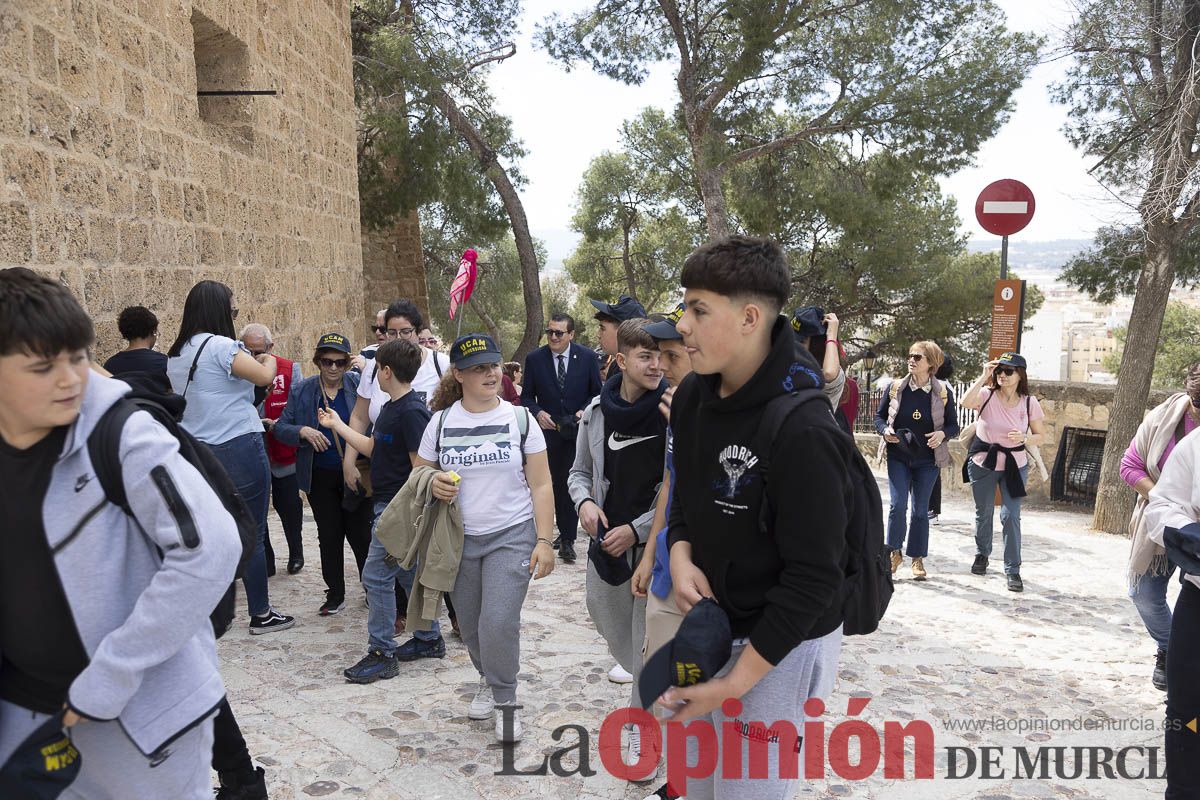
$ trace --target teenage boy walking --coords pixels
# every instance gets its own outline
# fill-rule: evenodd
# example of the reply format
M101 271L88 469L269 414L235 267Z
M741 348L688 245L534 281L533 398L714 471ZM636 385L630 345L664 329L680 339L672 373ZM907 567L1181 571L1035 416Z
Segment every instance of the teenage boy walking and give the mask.
M645 598L634 598L630 585L633 568L649 536L665 453L665 422L658 407L667 385L663 382L657 342L646 331L647 319L631 319L619 325L617 341L617 363L621 370L606 382L598 398L588 405L580 419L576 459L569 477L569 488L582 525L591 538L585 588L588 613L621 667L635 678L640 670L640 655L645 633ZM641 752L634 727L630 746L634 759ZM636 685L631 686L631 705L638 705Z
M123 425L119 450L131 516L107 501L90 459L87 440L99 419L129 391L125 383L90 372L88 350L94 339L92 322L65 286L21 267L0 271L0 516L6 521L0 531L0 765L37 728L65 708L64 718L83 761L69 795L106 800L133 798L211 799L212 717L224 697L209 614L228 589L243 548L236 525L204 478L180 455L176 439L143 411L135 411Z
M395 677L399 671L399 662L445 655L445 644L436 620L431 631L418 631L410 641L397 648L394 640L397 609L394 586L398 578L406 593L411 592L416 570L405 570L396 559L390 557L374 531L383 512L408 479L431 414L423 399L412 390L411 383L421 365L422 353L420 347L405 339L392 339L379 346L374 357L380 388L391 398L381 409L370 438L355 432L335 414L318 410L319 423L345 438L354 449L371 459L374 508L373 534L363 572L363 582L368 602L368 654L357 663L343 672L346 679L357 684Z
M720 706L728 697L741 699L740 720L768 724L787 719L803 732L803 703L810 697L827 697L834 685L841 642L841 599L847 556L845 532L853 492L848 471L853 443L837 427L826 403L807 403L793 410L772 442L759 442L759 426L767 403L786 392L822 386L816 360L796 347L788 321L779 314L790 292L790 275L780 246L767 240L731 236L700 248L686 259L682 273L686 310L677 324L695 372L674 393L671 416L676 477L669 522L670 567L677 604L684 613L703 597L713 597L729 617L735 646L732 657L717 678L691 687L668 690L661 699L676 720L707 719L722 740L730 728ZM782 800L793 795L795 781L780 777L778 747L770 747L768 778L737 779L720 774L687 784L688 800ZM744 763L749 763L743 735L739 742L720 741L720 753L741 745ZM770 461L770 477L762 473L762 460Z

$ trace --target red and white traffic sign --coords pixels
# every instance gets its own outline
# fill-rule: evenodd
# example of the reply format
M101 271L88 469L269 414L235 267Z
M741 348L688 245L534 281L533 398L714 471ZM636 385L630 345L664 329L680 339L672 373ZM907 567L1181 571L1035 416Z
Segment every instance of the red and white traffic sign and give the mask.
M980 225L988 232L999 236L1008 236L1023 230L1032 219L1035 209L1034 195L1028 187L1019 181L1012 179L1003 179L994 182L985 187L978 197L975 208L976 217Z

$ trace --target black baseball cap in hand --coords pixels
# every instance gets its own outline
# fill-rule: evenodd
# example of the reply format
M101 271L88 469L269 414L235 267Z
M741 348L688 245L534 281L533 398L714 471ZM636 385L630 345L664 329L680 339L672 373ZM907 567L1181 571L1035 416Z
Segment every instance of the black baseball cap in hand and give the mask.
M1171 563L1179 566L1185 574L1194 575L1200 575L1200 522L1194 522L1181 528L1164 527L1164 547Z
M674 638L645 660L638 681L639 699L646 710L668 689L674 686L685 687L705 682L716 676L732 656L732 636L728 616L713 599L702 598L684 617Z
M64 712L60 711L36 729L21 743L0 769L0 798L7 800L54 800L77 778L81 768L81 756L63 726Z
M815 306L806 306L795 309L792 318L791 323L796 336L809 338L825 336L827 332L827 325L824 321L825 313L822 307Z
M619 298L617 303L613 304L593 299L589 299L591 303L597 310L598 314L610 317L618 322L623 322L628 320L645 318L647 315L642 304L631 296L622 294Z

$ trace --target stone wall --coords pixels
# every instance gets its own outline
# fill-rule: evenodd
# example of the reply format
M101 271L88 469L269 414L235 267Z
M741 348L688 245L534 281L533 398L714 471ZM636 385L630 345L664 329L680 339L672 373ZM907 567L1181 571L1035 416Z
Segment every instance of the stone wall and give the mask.
M134 304L148 305L160 318L161 351L174 340L185 293L199 279L217 279L233 287L240 324L258 320L276 331L278 353L304 361L319 333L339 329L358 343L365 335L348 0L283 0L259 3L219 0L7 0L0 9L0 266L26 265L68 282L98 323L97 356L104 358L122 347L114 322L119 309ZM275 97L197 97L197 90L274 89Z
M1047 381L1030 381L1030 390L1045 411L1046 440L1039 448L1048 473L1052 475L1063 430L1068 427L1107 430L1109 410L1112 405L1116 387L1109 385ZM954 465L942 472L943 491L970 498L970 486L961 482L961 467L966 454L967 442L950 442ZM1041 504L1050 503L1050 481L1042 479L1036 467L1031 467L1027 488L1027 503ZM870 459L874 458L879 437L872 434L857 434L856 438L860 449ZM1149 397L1147 409L1154 408L1174 392L1154 390Z
M362 242L364 292L363 313L372 324L378 310L394 300L404 298L413 300L425 315L429 318L429 304L418 218L415 212L388 229L379 230L363 229Z

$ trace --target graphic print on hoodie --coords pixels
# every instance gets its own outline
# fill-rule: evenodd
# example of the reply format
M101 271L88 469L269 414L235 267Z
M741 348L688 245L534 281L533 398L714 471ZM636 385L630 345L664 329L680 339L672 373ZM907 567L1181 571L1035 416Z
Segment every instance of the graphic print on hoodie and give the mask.
M853 493L848 472L853 442L836 425L827 403L808 402L792 412L770 448L770 474L767 484L771 515L764 531L760 517L764 498L763 453L759 452L759 424L766 405L776 397L806 388L819 388L822 384L818 365L809 353L797 349L786 320L781 317L772 328L771 349L762 366L744 386L726 398L718 395L720 376L693 374L680 384L673 399L671 421L676 478L669 518L668 542L690 541L693 561L705 574L719 604L729 615L734 637L748 637L760 654L775 665L800 643L833 632L841 622L839 601L846 564L845 529Z

